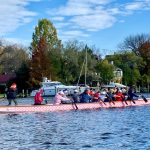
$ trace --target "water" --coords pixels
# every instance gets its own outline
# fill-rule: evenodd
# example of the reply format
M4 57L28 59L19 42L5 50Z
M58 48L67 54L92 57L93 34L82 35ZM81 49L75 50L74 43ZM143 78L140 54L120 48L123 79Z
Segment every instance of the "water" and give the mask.
M150 126L149 128L150 120L150 107L129 107L131 108L119 109L105 109L94 111L95 110L87 111L76 111L53 113L39 113L12 115L0 115L0 136L1 134L0 143L0 148L6 150L17 150L40 150L44 149L57 150L61 149L76 150L140 150L150 150L150 138L149 134ZM33 104L33 99L29 98L23 99L18 99L18 104ZM7 105L7 100L1 102L1 105Z
M9 115L11 114L0 115L0 148L3 150L61 150L150 150L150 137L149 133L150 129L150 107L146 106L141 107L119 108L111 109L91 110L62 112L52 113L39 113L23 114ZM26 99L28 102L33 100L29 99Z

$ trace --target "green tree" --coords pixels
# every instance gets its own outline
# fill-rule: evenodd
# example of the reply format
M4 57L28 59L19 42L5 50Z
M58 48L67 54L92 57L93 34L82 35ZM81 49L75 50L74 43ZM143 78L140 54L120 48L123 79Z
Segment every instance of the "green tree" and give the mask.
M57 75L57 69L56 69L59 65L58 60L60 63L61 52L62 44L61 46L61 41L58 39L57 34L56 28L53 26L52 22L46 19L43 19L38 21L38 25L35 27L35 31L32 36L31 50L32 52L31 69L31 73L32 81L34 81L37 83L39 83L42 79L42 77L47 77L53 79L55 79Z
M18 45L5 45L7 46L3 46L3 55L1 55L0 63L1 65L1 72L4 73L8 73L15 72L19 69L23 62L27 61L28 59L29 61L29 55L27 53L27 49Z
M135 55L135 53L128 51L123 51L125 52L115 53L115 54L110 56L106 58L109 62L113 61L115 67L117 67L121 69L122 69L123 73L123 84L129 85L134 84L135 84L135 85L140 83L141 75L141 73L145 65L145 63L142 58L142 57Z
M107 59L106 59L102 60L102 61L98 63L97 68L98 71L99 69L102 80L102 83L107 84L113 79L114 75L113 76L114 66L110 63L109 63Z
M144 72L148 74L149 76L150 74L150 65L149 67L150 61L150 42L146 42L144 43L143 43L139 49L139 52L141 56L146 63L144 70Z

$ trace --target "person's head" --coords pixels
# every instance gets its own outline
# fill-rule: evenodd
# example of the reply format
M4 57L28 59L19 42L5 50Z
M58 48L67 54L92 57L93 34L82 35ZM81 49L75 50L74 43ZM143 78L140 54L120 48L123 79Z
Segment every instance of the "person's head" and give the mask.
M16 83L13 83L10 87L11 90L16 90L17 86Z
M39 92L42 93L45 91L43 89L39 89Z
M85 89L84 93L89 94L90 90L89 89Z
M114 93L114 89L110 89L110 91L109 89L110 93Z
M68 94L68 90L66 88L65 90L64 88L63 93L67 95Z
M63 96L64 94L64 92L63 91L59 91L59 95Z

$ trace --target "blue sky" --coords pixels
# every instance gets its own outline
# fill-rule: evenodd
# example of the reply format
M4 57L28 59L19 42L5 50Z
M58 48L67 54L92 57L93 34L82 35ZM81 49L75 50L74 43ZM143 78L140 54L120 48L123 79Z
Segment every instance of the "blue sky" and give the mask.
M150 0L0 0L0 37L12 42L16 42L28 46L30 43L32 38L32 34L36 25L37 25L39 19L46 18L52 21L57 30L59 39L61 39L63 42L74 39L81 41L90 46L96 45L94 46L102 51L105 55L117 50L118 44L122 42L126 37L130 35L134 35L143 33L150 34Z

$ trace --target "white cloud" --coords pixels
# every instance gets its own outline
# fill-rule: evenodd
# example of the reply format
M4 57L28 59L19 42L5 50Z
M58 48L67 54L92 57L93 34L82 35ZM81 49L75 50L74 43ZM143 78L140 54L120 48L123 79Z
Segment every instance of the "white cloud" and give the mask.
M72 38L83 37L89 36L90 32L94 32L102 30L108 28L112 27L116 22L120 23L124 23L125 22L124 17L127 17L128 15L132 15L134 12L149 9L150 7L150 0L142 0L144 1L138 0L132 0L132 2L122 2L120 3L116 0L68 0L66 3L57 8L53 9L51 9L48 13L51 17L55 16L56 18L54 21L56 25L60 32L59 32L62 38L64 39L68 38L68 39ZM63 28L63 33L61 33L61 32ZM81 30L82 28L82 32L81 34Z
M30 11L25 8L31 1L36 2L40 0L6 0L1 0L0 11L0 36L6 35L8 33L15 31L19 26L30 22L32 17L36 15L38 15L34 12Z
M146 0L141 2L140 0L136 0L132 2L123 4L122 3L120 4L115 1L117 0L80 0L82 1L76 0L68 0L68 2L64 5L60 7L50 11L49 14L53 16L53 15L61 17L63 17L64 20L59 20L59 28L64 27L63 25L64 25L69 29L73 27L74 28L79 29L81 28L85 30L86 31L96 31L111 27L111 25L112 27L116 21L121 22L116 18L119 16L130 15L135 11L143 9L141 8L145 8L149 5L150 0Z
M142 2L132 2L134 3L130 3L125 6L125 9L128 10L132 10L132 11L141 9L142 7L143 9L144 3Z
M83 32L78 30L73 30L75 31L71 30L73 31L67 31L64 33L62 34L64 35L71 36L75 37L73 36L79 37L77 36L87 37L89 35L84 33Z
M140 0L135 1L130 3L125 4L125 11L127 11L127 14L131 14L135 12L135 11L139 11L150 10L150 0L146 0L142 1Z
M9 44L18 44L22 45L23 42L25 47L25 45L28 46L29 46L31 42L32 41L27 40L23 40L19 38L20 39L16 38L5 38L6 43L8 40L9 42Z
M64 19L64 17L58 17L60 16L56 17L53 17L52 20L57 21L63 21Z
M71 21L75 23L79 26L84 29L86 28L86 30L91 31L95 31L107 28L112 26L116 20L114 17L106 13L102 13L104 14L98 14L94 15L96 14L82 16L78 16L74 17Z
M116 20L114 16L112 16L119 13L119 9L117 8L112 8L109 10L105 9L106 4L107 4L113 0L100 0L102 1L94 0L81 0L83 1L75 0L69 0L65 5L53 10L50 10L48 13L52 16L54 15L60 17L60 16L63 17L64 20L59 20L59 24L57 21L56 26L56 27L60 28L66 26L69 28L67 29L73 29L71 28L79 29L81 28L86 31L96 31L110 27L114 24Z
M59 34L60 32L60 36L58 36L62 39L64 40L62 41L67 41L68 39L72 40L81 38L86 37L90 36L89 35L89 34L82 32L84 31L78 30L68 30L70 31L62 32L60 30Z

